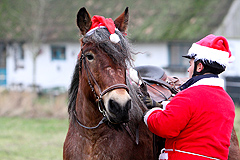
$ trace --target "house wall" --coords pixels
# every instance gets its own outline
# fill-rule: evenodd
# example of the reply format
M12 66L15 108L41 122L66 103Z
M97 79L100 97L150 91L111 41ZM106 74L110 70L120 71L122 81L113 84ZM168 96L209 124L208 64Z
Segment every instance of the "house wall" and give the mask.
M71 79L76 62L78 53L80 50L80 45L77 43L57 43L55 44L43 44L41 47L41 52L37 58L36 65L36 84L42 88L63 87L66 89L70 86ZM33 82L33 66L31 49L28 43L23 46L24 52L24 59L21 59L16 55L18 51L14 46L8 47L7 66L7 86L12 86L21 84L25 88L30 86ZM168 56L168 52L167 43L161 42L163 43L145 44L141 44L139 43L133 44L133 51L139 54L134 56L135 61L134 62L134 66L151 65L161 67L165 67L169 65ZM51 53L51 45L57 45L66 47L66 60L52 60Z
M58 43L53 45L58 45L66 47L66 60L52 60L51 53L51 45L45 44L41 45L41 54L37 57L36 68L36 83L42 88L63 87L66 89L68 89L76 62L80 47L79 43ZM22 84L23 87L27 87L31 85L33 81L32 70L33 66L31 53L30 46L26 43L23 47L25 55L24 59L19 59L16 55L17 50L10 47L7 48L7 86L11 86L14 84ZM162 43L147 44L137 43L133 45L134 52L138 52L140 54L135 55L134 58L135 59L134 64L135 66L150 65L161 67L167 67L169 64L168 47L167 42L160 42ZM229 64L225 73L221 75L221 77L232 76L240 76L240 65L236 62L240 62L240 40L236 39L228 39L230 48L232 52L236 59L233 63ZM167 75L172 76L183 77L187 77L187 72L181 73L173 73L166 70ZM18 67L16 70L16 65Z
M170 60L169 59L168 43L166 42L160 42L158 43L151 44L149 43L137 43L133 45L134 49L139 52L141 52L136 56L135 57L135 63L134 61L135 66L151 65L163 68L165 67L169 67ZM187 71L185 72L174 72L167 69L164 69L167 75L170 76L174 76L184 78L182 77L187 77Z
M70 84L73 72L76 62L78 54L80 50L80 46L78 43L74 44L69 43L65 43L56 45L61 45L66 47L66 60L52 60L51 53L51 46L48 44L43 44L41 47L41 52L37 58L36 63L36 84L40 86L41 88L64 87L67 89ZM17 62L15 57L16 52L12 49L8 47L7 66L7 86L22 84L24 88L28 87L32 85L33 79L33 64L31 51L30 46L27 44L23 46L24 50L24 55L25 55L24 59L18 59ZM21 67L19 68L15 69L16 63Z
M135 49L144 54L138 54L135 58L135 66L146 65L152 65L160 67L167 67L169 64L168 50L167 43L161 42L163 43L151 44L135 44L134 47ZM231 63L229 63L224 73L219 76L224 79L224 77L231 76L240 76L240 64L239 66L240 58L240 39L234 38L229 38L227 37L232 55L235 57L235 61ZM180 73L174 72L172 72L165 69L167 75L172 76L183 77L187 77L189 73L185 72Z
M54 44L43 44L41 47L41 52L37 58L36 65L36 84L43 88L63 87L66 89L68 89L76 62L78 54L80 50L80 45L77 43L58 43ZM24 51L24 59L19 59L16 55L17 50L11 47L8 47L7 66L7 86L9 87L13 86L20 85L24 88L31 86L33 82L33 66L31 50L29 44L25 44L23 47ZM166 42L161 42L163 43L145 44L139 43L133 44L133 51L139 54L134 56L134 66L151 65L161 67L167 67L169 63L168 56L168 48ZM66 47L66 60L52 60L51 53L51 45L57 45ZM165 70L167 75L174 76L186 77L186 74L181 73L177 75L176 74L172 74Z
M135 66L150 65L152 65L160 67L166 67L168 64L168 52L167 43L157 43L153 44L145 43L137 43L133 45L133 48L139 53L136 57L135 55L135 60L134 62Z
M223 21L220 26L216 29L215 34L217 35L221 35L225 36L229 38L240 38L240 20L239 22L240 16L240 1L238 0L234 0L234 1L231 6L226 16L225 16Z
M240 58L240 21L238 20L240 17L240 1L238 0L234 0L233 4L232 5L220 26L218 27L214 33L216 35L222 35L226 37L229 43L230 50L235 58L235 60L233 63L229 64L226 70L222 75L226 77L227 76L240 76L240 64L239 66Z

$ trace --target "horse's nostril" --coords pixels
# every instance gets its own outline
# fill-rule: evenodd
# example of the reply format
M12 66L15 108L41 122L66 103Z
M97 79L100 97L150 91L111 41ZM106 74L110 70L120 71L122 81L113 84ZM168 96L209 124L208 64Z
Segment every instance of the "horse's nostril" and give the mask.
M125 105L121 107L121 105L117 102L111 99L109 101L109 111L116 114L117 113L121 112L126 113L131 109L131 100L128 100L126 104Z
M118 103L115 101L111 99L109 101L109 108L110 112L115 113L119 112L120 111L120 107Z
M131 100L128 100L127 104L126 102L126 109L129 110L131 109Z
M108 106L109 112L110 112L112 117L112 121L116 123L127 123L129 120L129 111L131 108L131 99L121 103L121 101L119 102L112 99L110 99L109 102Z

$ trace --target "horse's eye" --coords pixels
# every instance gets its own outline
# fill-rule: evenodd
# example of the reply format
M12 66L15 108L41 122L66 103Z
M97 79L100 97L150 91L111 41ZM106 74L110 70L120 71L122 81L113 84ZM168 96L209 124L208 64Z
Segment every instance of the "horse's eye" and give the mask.
M91 53L87 53L86 56L86 57L89 61L93 61L94 57L95 56Z

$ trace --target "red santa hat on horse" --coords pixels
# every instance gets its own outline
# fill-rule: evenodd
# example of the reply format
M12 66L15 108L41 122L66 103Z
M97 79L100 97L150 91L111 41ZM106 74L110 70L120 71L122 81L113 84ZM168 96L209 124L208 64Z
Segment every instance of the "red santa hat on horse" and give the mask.
M107 28L110 33L110 41L112 41L114 43L118 43L120 40L119 36L115 33L115 30L117 30L116 25L115 27L114 21L110 18L106 18L102 16L96 15L94 16L93 16L91 20L92 22L91 28L89 30L86 34L86 36L90 36L94 31L100 28Z
M216 36L212 34L210 34L199 41L195 43L193 43L186 56L183 56L183 57L191 59L193 58L195 62L195 68L196 66L196 62L201 62L204 66L204 70L201 72L196 73L196 69L194 69L194 73L193 76L203 74L209 72L216 74L219 74L225 71L226 67L229 63L233 62L235 58L232 55L230 49L229 51L229 46L227 41L225 37L221 36Z

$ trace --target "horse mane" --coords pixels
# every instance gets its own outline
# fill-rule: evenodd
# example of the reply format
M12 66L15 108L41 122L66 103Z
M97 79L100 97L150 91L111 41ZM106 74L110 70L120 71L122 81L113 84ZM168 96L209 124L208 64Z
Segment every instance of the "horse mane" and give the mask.
M130 43L128 41L123 35L120 31L116 30L116 34L119 36L120 40L121 41L116 44L112 43L109 39L110 34L108 30L104 28L98 28L94 33L89 36L85 36L81 39L83 44L91 43L95 45L101 49L108 54L108 56L112 58L113 61L117 64L124 66L125 69L130 66L131 67L133 66L132 62L133 60L131 55L134 54L138 54L132 51ZM69 117L70 119L74 118L73 113L75 110L76 101L78 92L79 82L79 70L80 60L78 59L76 64L74 70L69 90L68 91L68 109ZM127 85L129 85L128 82Z
M76 101L78 92L79 82L79 59L78 59L76 64L74 70L71 82L70 87L68 91L68 110L70 120L72 117L73 119L73 113L75 109Z
M93 44L97 47L98 47L108 54L108 56L112 58L112 59L115 63L125 67L126 69L128 65L132 66L132 54L137 54L132 51L130 43L128 41L123 35L120 31L116 30L116 34L119 36L120 40L120 42L116 43L116 44L110 41L109 36L110 38L110 34L107 28L98 28L94 33L89 36L87 36L83 37L82 42L85 44L89 43Z

